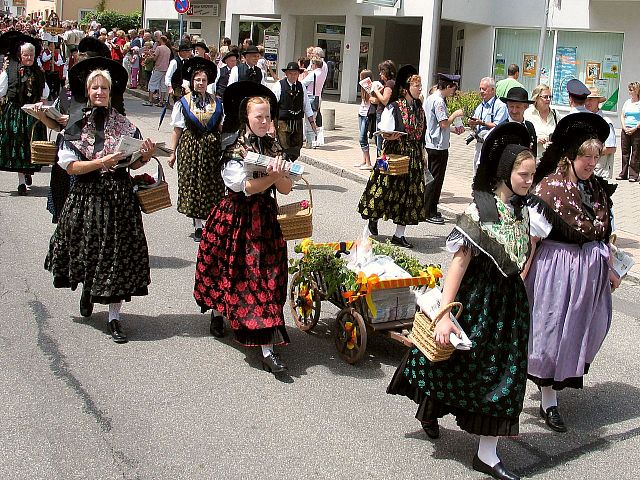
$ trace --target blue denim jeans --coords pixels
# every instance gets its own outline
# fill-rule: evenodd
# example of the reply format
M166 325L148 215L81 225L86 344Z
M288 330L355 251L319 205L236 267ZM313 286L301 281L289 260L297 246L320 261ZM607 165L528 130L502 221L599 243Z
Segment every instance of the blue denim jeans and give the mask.
M362 151L369 151L368 133L369 121L368 117L364 116L358 116L359 122L359 141Z

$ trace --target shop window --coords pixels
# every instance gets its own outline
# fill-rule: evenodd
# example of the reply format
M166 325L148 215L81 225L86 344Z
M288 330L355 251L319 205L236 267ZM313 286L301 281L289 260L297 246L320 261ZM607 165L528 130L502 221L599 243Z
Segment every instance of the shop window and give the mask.
M189 29L192 30L201 30L201 22L189 22Z
M345 35L345 26L343 25L328 24L318 23L316 27L316 32L323 34L332 34Z

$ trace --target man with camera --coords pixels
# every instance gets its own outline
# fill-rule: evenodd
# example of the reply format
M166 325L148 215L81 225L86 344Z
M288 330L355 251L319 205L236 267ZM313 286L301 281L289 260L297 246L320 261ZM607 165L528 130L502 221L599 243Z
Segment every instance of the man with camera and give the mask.
M496 90L494 78L489 77L485 77L480 81L479 90L482 101L475 109L472 117L469 118L468 123L471 128L471 133L464 139L467 145L476 140L475 151L473 162L474 176L477 168L484 139L491 129L508 120L508 112L507 107L501 100L496 97Z

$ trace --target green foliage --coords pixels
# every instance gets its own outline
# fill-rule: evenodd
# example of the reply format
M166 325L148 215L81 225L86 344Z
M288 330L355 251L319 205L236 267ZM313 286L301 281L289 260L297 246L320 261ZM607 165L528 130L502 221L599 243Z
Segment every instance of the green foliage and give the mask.
M115 27L127 31L130 29L137 29L141 27L142 23L142 15L139 11L128 14L124 14L119 12L107 10L100 10L101 3L99 2L97 6L98 11L95 15L96 21L100 23L103 28L110 30ZM83 18L82 24L86 25L90 23L93 17L93 16L88 15Z
M448 112L450 113L462 108L464 112L464 125L468 127L468 119L473 113L478 104L482 101L478 91L457 91L455 95L446 99Z

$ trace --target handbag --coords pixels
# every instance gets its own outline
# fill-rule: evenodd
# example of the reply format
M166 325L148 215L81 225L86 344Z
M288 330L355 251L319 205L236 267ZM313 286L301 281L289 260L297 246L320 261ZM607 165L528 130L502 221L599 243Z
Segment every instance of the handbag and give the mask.
M316 79L317 77L314 73L313 90L314 95L312 100L311 101L311 107L314 113L318 112L319 108L320 100L320 96L315 95L316 91Z

